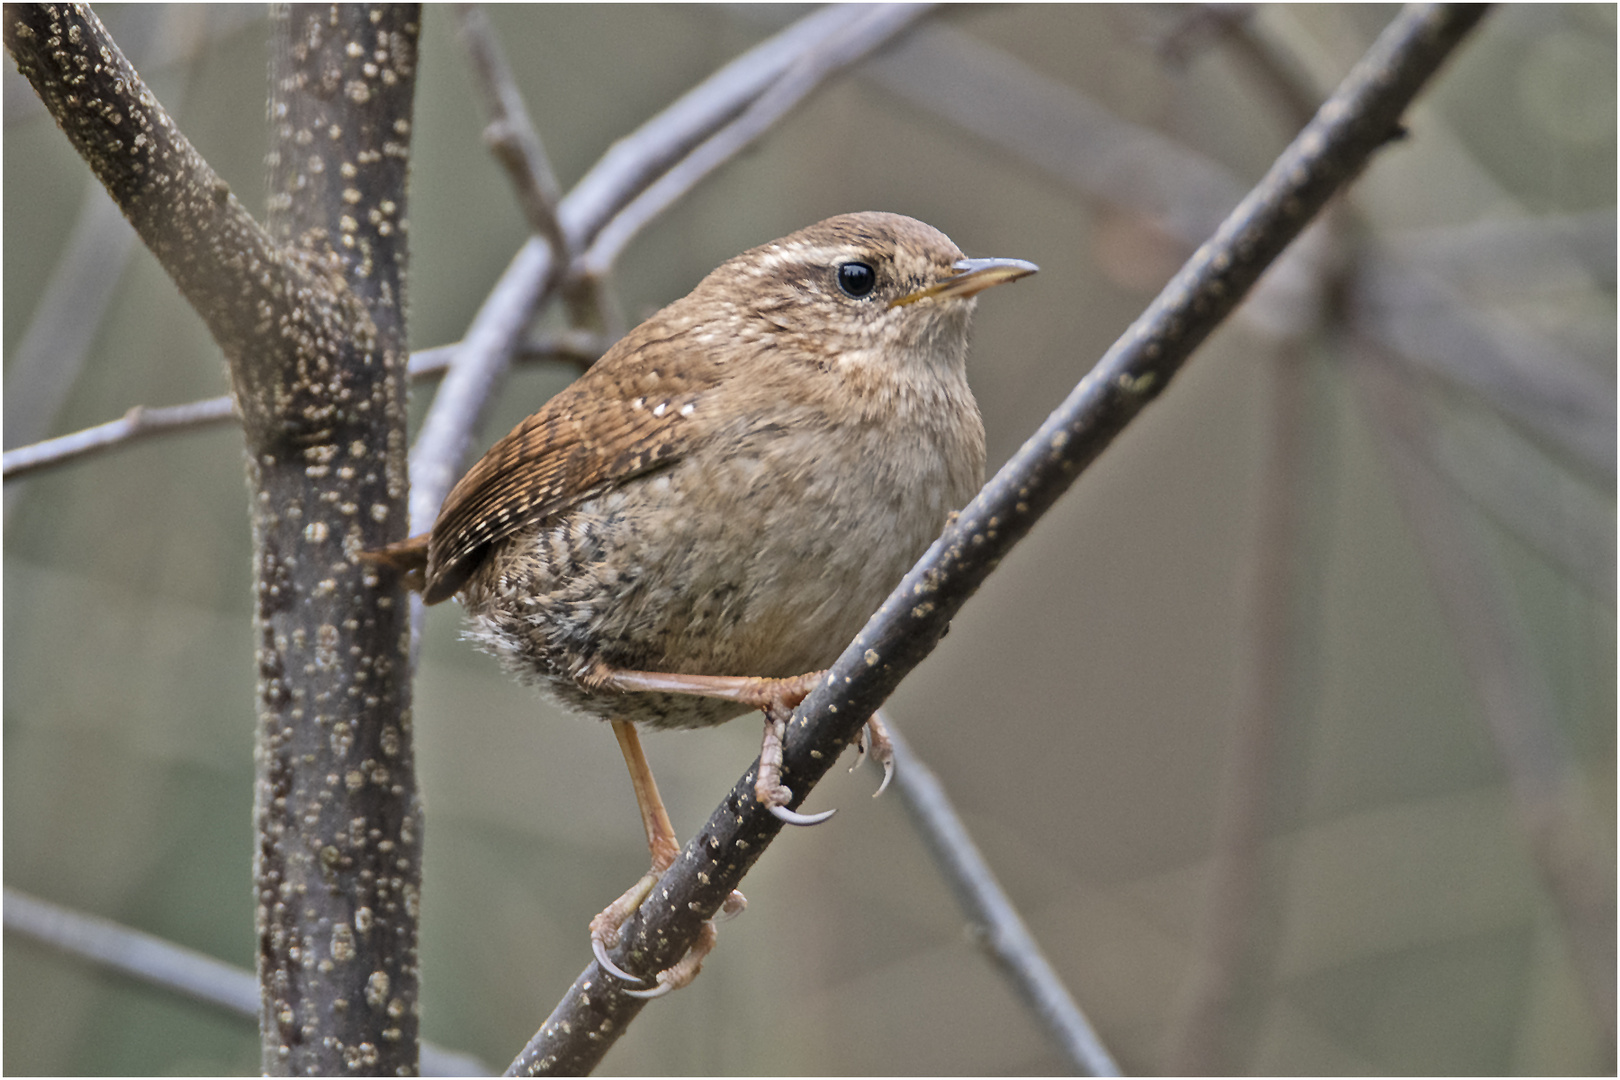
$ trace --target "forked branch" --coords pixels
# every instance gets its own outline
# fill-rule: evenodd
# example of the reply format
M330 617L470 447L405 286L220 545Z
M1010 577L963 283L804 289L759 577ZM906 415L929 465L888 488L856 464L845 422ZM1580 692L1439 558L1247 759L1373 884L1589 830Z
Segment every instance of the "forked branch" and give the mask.
M405 534L404 183L409 152L419 13L414 7L282 7L274 20L270 213L262 228L192 147L87 7L17 4L4 9L4 42L19 68L225 353L246 441L255 562L258 699L255 876L262 1066L267 1073L414 1072L417 1066L417 898L420 882L420 831L409 720L407 607L399 586L358 563L352 555Z

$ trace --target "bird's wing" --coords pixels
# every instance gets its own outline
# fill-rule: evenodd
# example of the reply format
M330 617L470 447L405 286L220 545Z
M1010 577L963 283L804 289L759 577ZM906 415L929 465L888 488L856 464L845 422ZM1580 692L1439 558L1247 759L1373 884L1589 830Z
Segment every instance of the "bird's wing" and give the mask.
M646 323L596 363L589 372L498 441L451 490L442 507L430 537L424 600L433 604L457 592L498 541L527 526L681 458L713 426L718 414L713 396L719 384L720 367L686 353L674 364L672 354L682 348L678 336L660 337Z

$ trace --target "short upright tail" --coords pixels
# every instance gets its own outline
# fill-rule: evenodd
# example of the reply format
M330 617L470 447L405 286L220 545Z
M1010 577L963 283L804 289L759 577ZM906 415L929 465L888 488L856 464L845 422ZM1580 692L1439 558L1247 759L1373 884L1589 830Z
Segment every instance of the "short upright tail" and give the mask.
M375 550L358 552L358 557L365 562L388 567L402 574L407 587L416 591L423 591L428 562L429 534L424 533Z

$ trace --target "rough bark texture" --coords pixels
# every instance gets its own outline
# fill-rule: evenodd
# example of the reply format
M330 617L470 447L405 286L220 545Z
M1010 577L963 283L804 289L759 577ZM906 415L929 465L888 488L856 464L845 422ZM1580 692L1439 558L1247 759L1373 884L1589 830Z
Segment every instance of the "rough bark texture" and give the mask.
M416 1071L418 1004L417 927L422 823L414 777L408 670L408 605L353 555L405 533L405 439L404 208L419 16L415 7L298 6L277 10L273 63L270 233L279 243L316 258L333 251L341 264L344 322L331 336L306 323L292 370L278 372L268 388L279 430L259 433L249 468L259 566L260 731L255 809L260 844L256 864L264 1069L299 1073Z
M397 590L354 559L355 552L404 535L407 478L405 458L404 193L419 17L416 7L302 6L279 12L274 70L271 227L264 230L188 143L88 8L70 5L7 5L5 44L57 121L222 346L245 429L255 564L259 665L255 876L264 1070L273 1073L410 1073L416 1070L418 987L416 943L421 837L410 730L407 605Z

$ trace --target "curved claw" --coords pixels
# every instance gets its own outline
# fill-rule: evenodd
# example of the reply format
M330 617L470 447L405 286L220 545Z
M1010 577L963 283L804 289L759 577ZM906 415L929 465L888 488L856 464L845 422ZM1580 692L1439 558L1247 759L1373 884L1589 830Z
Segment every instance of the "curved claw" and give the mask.
M768 811L774 816L785 823L800 826L809 826L818 824L825 821L836 813L836 809L831 809L820 813L809 815L800 814L790 810L785 807L772 804L767 806Z
M747 898L739 891L733 890L722 904L719 910L711 921L715 923L727 922L741 914L747 908Z
M884 776L879 788L873 793L873 798L876 798L884 793L891 781L895 770L895 765L893 759L891 758L883 762Z
M664 996L671 992L674 988L673 984L665 982L659 982L655 987L645 990L621 990L624 995L645 1000L650 1000Z
M598 937L592 934L591 941L592 951L598 963L603 969L624 982L640 984L646 981L619 968L607 955L605 943ZM633 991L625 991L629 993L638 993Z

